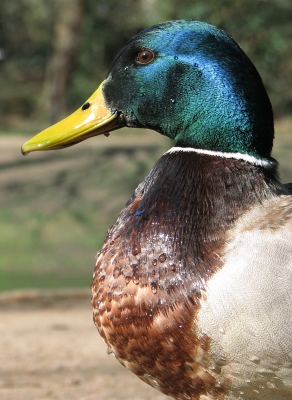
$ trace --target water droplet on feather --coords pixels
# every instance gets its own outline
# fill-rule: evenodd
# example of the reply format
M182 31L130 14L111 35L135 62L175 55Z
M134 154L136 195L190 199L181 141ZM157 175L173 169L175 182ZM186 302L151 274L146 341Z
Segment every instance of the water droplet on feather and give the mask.
M151 282L150 285L152 293L155 294L157 293L157 283L155 282Z
M132 250L132 254L135 256L141 252L141 248L139 243L135 243L133 246Z

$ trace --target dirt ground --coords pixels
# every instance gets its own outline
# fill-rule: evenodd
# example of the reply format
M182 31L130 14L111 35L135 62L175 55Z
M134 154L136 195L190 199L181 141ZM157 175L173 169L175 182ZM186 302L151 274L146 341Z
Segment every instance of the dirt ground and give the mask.
M8 292L0 294L0 400L49 400L53 399L88 400L122 400L126 399L141 400L167 400L168 398L141 381L118 363L113 356L109 356L106 351L106 346L100 337L92 321L89 290L65 290L60 291L20 291Z

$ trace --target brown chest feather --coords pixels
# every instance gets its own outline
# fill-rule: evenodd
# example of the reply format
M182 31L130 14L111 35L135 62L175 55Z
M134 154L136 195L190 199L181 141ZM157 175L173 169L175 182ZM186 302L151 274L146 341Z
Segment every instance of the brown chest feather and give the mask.
M248 208L272 194L266 184L273 188L274 177L242 161L221 159L192 152L167 154L162 157L137 189L112 227L98 256L92 284L94 319L99 331L118 360L145 381L163 392L176 398L200 399L200 395L206 395L210 399L223 399L229 382L217 382L208 367L208 353L211 338L196 333L196 316L200 307L200 299L204 298L204 289L207 281L222 265L224 255L225 233ZM274 191L279 189L275 182Z

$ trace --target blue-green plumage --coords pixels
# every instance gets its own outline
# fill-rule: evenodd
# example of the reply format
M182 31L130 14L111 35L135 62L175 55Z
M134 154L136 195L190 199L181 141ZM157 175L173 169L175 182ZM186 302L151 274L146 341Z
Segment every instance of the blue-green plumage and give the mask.
M209 24L193 21L175 21L156 26L140 33L128 42L116 60L107 78L104 88L105 97L109 107L122 113L126 120L128 126L141 126L153 129L176 140L178 145L214 150L245 153L265 158L270 158L274 131L271 105L259 74L249 59L232 38L223 31ZM155 59L147 65L141 66L135 63L136 54L146 48L154 51Z

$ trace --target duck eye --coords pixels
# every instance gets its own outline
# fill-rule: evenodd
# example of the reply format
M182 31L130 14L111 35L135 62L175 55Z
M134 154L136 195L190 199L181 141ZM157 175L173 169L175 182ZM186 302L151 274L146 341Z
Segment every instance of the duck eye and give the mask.
M150 62L154 59L154 53L151 51L147 49L142 50L144 51L139 52L137 56L136 61L139 64L144 64L144 65L149 63Z

